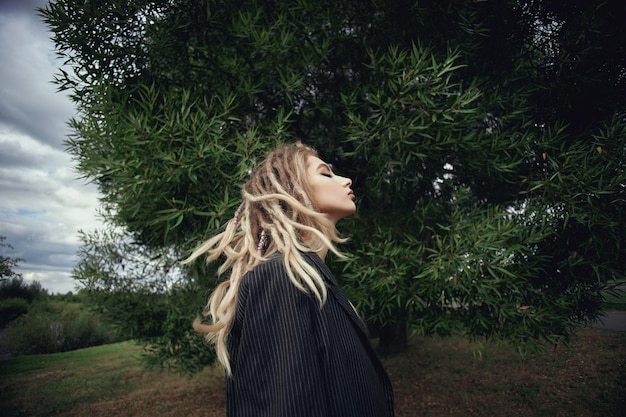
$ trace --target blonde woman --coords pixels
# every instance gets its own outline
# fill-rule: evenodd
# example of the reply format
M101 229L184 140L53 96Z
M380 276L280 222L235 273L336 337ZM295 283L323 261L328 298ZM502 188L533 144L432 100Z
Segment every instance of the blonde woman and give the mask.
M205 242L185 262L206 255L208 261L223 259L219 274L229 272L229 279L221 283L211 295L205 313L207 320L197 320L193 327L215 345L218 359L226 371L227 415L231 417L352 417L385 417L394 415L392 388L388 377L368 338L364 326L324 262L328 250L342 258L334 243L342 242L334 225L341 219L354 213L356 208L350 179L336 175L312 148L299 144L283 146L269 154L242 188L242 204L221 233Z

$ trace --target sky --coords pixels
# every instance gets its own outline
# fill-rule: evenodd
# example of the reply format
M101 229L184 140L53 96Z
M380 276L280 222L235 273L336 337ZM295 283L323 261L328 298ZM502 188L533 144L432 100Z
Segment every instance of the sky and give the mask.
M96 214L98 203L97 187L80 178L71 156L65 152L64 140L70 132L66 122L76 114L73 105L65 93L58 92L52 81L62 63L55 54L49 31L34 9L44 6L47 0L0 0L0 235L6 236L5 244L10 244L14 249L0 248L2 255L24 259L17 270L28 283L35 280L51 293L64 293L77 290L77 282L70 277L77 260L76 252L80 246L78 230L90 231L98 228L99 222Z

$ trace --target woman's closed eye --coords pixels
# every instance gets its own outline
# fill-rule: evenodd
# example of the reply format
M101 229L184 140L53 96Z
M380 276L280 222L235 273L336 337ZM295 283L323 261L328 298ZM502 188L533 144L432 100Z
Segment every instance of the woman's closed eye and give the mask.
M326 177L331 178L332 178L333 175L329 173L322 173L320 174Z

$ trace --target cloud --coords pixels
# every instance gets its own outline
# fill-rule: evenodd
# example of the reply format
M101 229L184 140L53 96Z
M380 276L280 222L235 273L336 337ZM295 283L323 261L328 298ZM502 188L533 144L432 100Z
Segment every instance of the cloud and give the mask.
M79 179L71 158L65 151L63 142L69 132L66 122L75 114L74 107L66 95L57 92L51 81L60 63L55 56L49 33L33 9L44 5L46 1L0 1L0 234L8 237L5 242L13 246L15 250L0 249L3 254L24 259L18 270L28 280L38 280L46 288L53 292L65 292L73 289L75 284L69 276L77 260L76 253L79 247L78 229L89 231L99 226L95 214L98 203L98 193L96 187Z
M56 92L57 88L52 81L58 65L49 36L49 32L32 9L25 13L4 13L3 7L0 17L0 77L0 124L27 135L41 142L58 149L63 149L63 140L68 132L66 124L68 119L76 113L71 102L65 94Z
M17 13L26 16L34 15L34 11L36 8L45 6L48 2L48 0L2 0L0 3L0 10L4 13Z
M2 149L2 153L0 153L0 167L5 169L19 167L34 167L40 165L44 162L44 155L35 155L24 147L20 142L16 141L11 138L12 134L7 131L0 131L0 149ZM0 181L2 181L2 177L0 175Z

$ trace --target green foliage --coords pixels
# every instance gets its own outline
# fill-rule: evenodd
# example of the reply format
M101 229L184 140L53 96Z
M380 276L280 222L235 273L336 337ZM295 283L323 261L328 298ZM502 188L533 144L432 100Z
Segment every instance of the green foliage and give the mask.
M420 334L463 332L476 338L513 340L518 346L565 339L600 313L603 287L624 277L626 108L625 33L621 28L626 6L613 2L566 5L551 1L453 2L255 1L179 0L106 1L58 0L40 11L67 66L56 78L60 89L69 92L80 111L67 144L82 174L100 185L104 219L120 232L83 235L84 250L75 273L91 300L125 333L146 342L154 364L194 369L212 359L187 326L215 283L214 271L199 264L184 272L173 267L196 243L217 231L237 207L240 184L261 155L278 143L299 138L321 150L321 156L354 181L359 213L339 226L353 238L345 249L354 259L342 267L345 287L368 320L384 327L405 322Z
M3 350L15 355L52 353L73 350L113 342L119 340L115 333L110 327L106 326L98 316L88 311L83 304L60 302L44 301L31 304L28 313L11 322L5 330L3 340Z
M465 333L473 337L508 340L522 348L530 340L553 340L554 336L559 334L556 325L565 326L544 311L554 309L555 295L542 292L542 288L529 286L528 278L537 275L542 262L533 250L533 245L545 238L544 231L535 226L519 229L529 221L525 215L516 213L510 209L494 206L488 210L456 208L443 223L424 227L419 239L408 232L393 238L392 229L378 230L361 249L356 251L352 265L347 266L343 276L351 287L358 289L353 298L357 301L357 306L371 321L380 324L408 316L411 327L415 333L445 335ZM382 260L373 265L371 259ZM567 296L561 295L562 300L567 300ZM549 321L549 326L540 321Z
M189 270L186 277L180 269L173 250L153 250L143 245L136 244L118 230L110 230L81 234L83 245L80 250L80 260L74 271L74 276L84 287L79 293L85 303L95 309L103 320L115 328L117 333L126 339L133 339L145 344L144 359L152 367L174 367L185 373L195 372L214 361L214 353L207 349L202 337L191 329L191 322L207 299L208 289L214 285L214 271L208 272L199 265L195 267L199 269L194 280L183 279L192 276L193 270Z
M16 258L8 256L4 254L5 251L13 249L12 245L3 242L6 240L6 236L0 235L0 249L2 253L0 255L0 282L4 287L4 282L7 280L19 279L21 276L21 274L15 272L14 268L18 266L19 262L24 261L20 258Z
M27 313L29 306L29 302L22 298L0 298L0 328L4 328L7 324L19 317Z
M624 283L618 283L603 292L603 303L604 309L609 311L613 310L622 311L626 311L626 288Z
M179 289L168 297L167 313L163 321L159 323L160 327L159 334L152 337L139 339L144 343L143 360L149 367L158 369L167 368L172 369L182 374L191 375L197 373L206 366L215 362L215 355L213 351L208 349L203 337L192 329L190 321L199 310L197 306L202 305L206 300L187 294L181 294ZM185 303L196 298L197 302L191 305Z
M48 297L47 291L42 287L40 282L36 281L26 283L21 275L15 276L0 281L0 299L19 298L26 300L28 302L32 302L36 300L44 299Z
M4 328L7 324L28 312L29 305L35 301L47 298L48 294L38 281L34 281L30 283L26 283L21 275L15 272L13 268L17 267L21 259L3 255L0 255L0 327ZM0 234L0 248L5 248L12 249L11 245L3 243L6 238Z
M530 177L529 201L537 205L536 210L552 212L550 224L557 232L553 238L545 241L539 248L542 252L551 253L556 263L550 268L546 268L543 279L558 278L568 282L573 278L595 289L608 281L623 278L625 255L620 243L624 238L624 226L626 222L626 174L624 162L626 157L624 114L616 114L611 119L604 121L585 138L574 141L571 135L558 134L541 143L542 159Z

